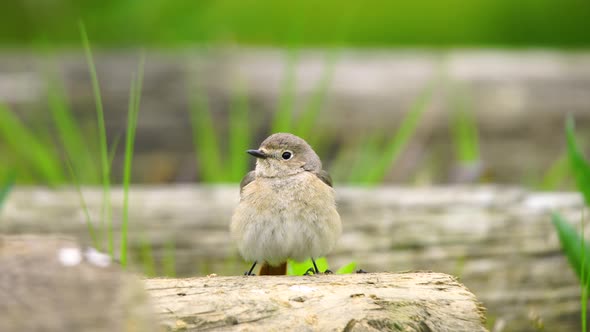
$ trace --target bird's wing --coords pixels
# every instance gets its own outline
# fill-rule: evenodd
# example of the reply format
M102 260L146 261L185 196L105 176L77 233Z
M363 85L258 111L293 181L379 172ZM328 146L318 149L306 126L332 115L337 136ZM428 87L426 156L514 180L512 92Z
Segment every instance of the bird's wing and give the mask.
M255 171L250 171L244 176L240 183L240 194L242 194L243 188L250 183L255 180Z
M333 187L332 179L328 172L324 170L321 170L317 172L313 172L318 178L326 184L331 187Z

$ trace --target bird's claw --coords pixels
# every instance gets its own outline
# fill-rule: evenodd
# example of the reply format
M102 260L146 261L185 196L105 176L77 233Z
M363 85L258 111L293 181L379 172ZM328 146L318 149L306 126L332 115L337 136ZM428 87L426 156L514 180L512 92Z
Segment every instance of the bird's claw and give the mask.
M323 272L324 273L319 273L319 271L317 271L313 268L309 268L304 274L306 276L318 274L333 274L333 272L332 271L328 269Z
M357 274L361 274L368 273L368 272L362 269L360 269L356 271Z
M255 276L256 274L255 273L251 273L248 271L247 271L243 273L245 274L243 275L248 276Z

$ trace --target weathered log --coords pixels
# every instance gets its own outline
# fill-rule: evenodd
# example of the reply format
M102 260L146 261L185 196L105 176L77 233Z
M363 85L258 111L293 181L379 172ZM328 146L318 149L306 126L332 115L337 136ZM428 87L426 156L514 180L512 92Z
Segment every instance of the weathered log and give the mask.
M139 279L122 271L118 266L110 263L108 257L89 249L84 248L70 238L63 237L30 235L22 236L0 236L0 331L7 332L20 331L67 332L87 331L98 332L129 331L157 331L151 305Z
M346 275L323 275L292 277L222 277L212 276L188 279L145 279L144 285L101 254L81 247L73 240L55 236L0 236L0 291L0 331L159 331L150 305L154 304L162 325L173 331L221 330L244 331L312 330L317 331L454 331L485 331L485 310L472 294L452 276L433 272L381 273ZM147 292L151 297L151 301L147 301Z
M579 222L583 203L579 194L532 192L518 188L491 186L458 186L427 188L400 188L396 187L362 188L336 187L337 202L343 221L343 236L328 260L334 269L354 260L367 271L433 270L460 276L462 282L473 291L489 310L489 320L503 331L535 331L540 324L547 330L579 330L579 285L561 251L550 217L551 211L557 210L573 222ZM149 187L135 186L130 193L130 232L132 248L139 247L143 236L152 245L157 260L163 256L168 242L174 242L177 274L183 276L210 274L239 275L246 269L229 239L227 227L239 195L237 186L185 186ZM64 188L55 191L37 187L25 188L18 187L9 197L0 216L0 231L11 233L41 232L73 234L88 239L83 212L75 190ZM86 188L84 194L91 217L99 226L101 194L99 189ZM119 239L118 229L121 215L121 190L114 188L113 193L115 239Z
M273 276L255 277L242 276L234 277L206 277L186 279L147 279L146 286L164 323L170 330L277 331L409 331L467 332L485 331L484 309L470 292L454 278L446 274L427 272L409 272L405 273L379 273L344 275L323 275L292 277Z

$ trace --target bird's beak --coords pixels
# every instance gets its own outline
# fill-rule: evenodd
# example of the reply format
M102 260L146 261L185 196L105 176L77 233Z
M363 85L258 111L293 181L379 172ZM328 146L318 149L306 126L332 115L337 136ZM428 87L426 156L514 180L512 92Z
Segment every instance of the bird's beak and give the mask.
M246 152L251 155L257 158L264 159L265 159L268 157L267 154L260 150L256 150L252 149L251 150L247 150Z

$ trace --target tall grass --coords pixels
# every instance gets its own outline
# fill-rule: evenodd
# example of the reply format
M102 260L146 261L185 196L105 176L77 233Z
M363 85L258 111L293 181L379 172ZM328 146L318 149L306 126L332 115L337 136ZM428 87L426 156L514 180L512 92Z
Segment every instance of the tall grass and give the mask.
M579 279L581 291L580 290L581 304L581 322L584 332L587 332L587 310L588 292L590 285L590 244L584 238L584 217L582 217L581 224L581 234L580 236L567 220L561 216L557 211L552 214L552 219L561 243L562 249ZM566 124L566 131L569 163L577 186L585 201L586 206L590 205L590 164L586 161L579 148L575 137L574 121L572 117L568 117Z
M170 277L176 277L176 265L175 254L176 252L175 247L175 243L172 239L166 242L164 249L164 256L162 261L163 267L163 275Z
M112 214L110 196L110 168L108 156L108 146L104 116L103 106L101 97L100 86L97 75L91 48L84 24L79 21L79 28L88 67L90 74L95 102L98 130L103 190L103 195L102 216L101 220L102 224L102 237L108 239L108 253L114 258L114 239L112 221Z
M538 184L542 190L555 190L559 188L563 184L565 180L569 178L571 172L569 162L568 156L565 152L564 154L555 159L548 169L546 170Z
M129 213L129 192L131 180L131 171L134 147L135 134L138 120L138 116L140 105L141 90L143 77L144 58L142 54L137 71L137 76L133 77L131 84L128 109L127 130L125 152L123 183L123 216L121 226L120 253L120 262L123 267L127 266L128 248L128 235Z
M143 267L144 274L148 277L153 277L157 275L156 269L156 265L152 247L145 234L143 234L140 239L139 245L140 245L139 249L139 253L140 261Z
M323 72L314 89L312 94L297 118L296 124L293 129L293 133L301 137L306 138L307 142L317 150L323 146L319 143L328 136L322 131L317 131L313 132L316 127L321 111L322 110L331 84L334 76L339 52L337 49L331 49L325 55L324 68Z
M83 195L80 183L78 179L75 171L70 160L67 158L67 166L73 183L76 189L81 206L84 213L86 223L88 230L89 235L91 239L92 243L95 248L100 248L102 244L98 237L97 232L89 212L89 210Z
M284 132L288 132L292 131L292 123L294 111L296 84L296 74L298 55L298 50L294 48L290 48L287 54L287 60L285 66L285 71L277 107L273 119L271 126L271 133Z
M206 95L200 91L194 91L191 95L191 100L189 108L192 128L193 141L201 178L202 182L222 182L226 180L221 152L212 116Z
M244 82L238 81L230 109L229 114L229 148L228 150L229 154L227 159L229 163L229 180L233 182L239 182L244 175L248 168L248 161L244 155L244 151L250 148L251 141L252 141L250 132L251 128L249 124L249 108L246 88Z
M455 154L459 163L467 165L480 162L479 139L478 128L474 112L470 106L468 96L464 89L457 89L452 97L453 107L451 127L453 142L455 150Z
M68 105L67 99L62 85L54 74L47 74L48 88L48 105L62 146L65 152L66 158L72 163L79 180L86 184L94 184L99 183L100 176L94 160L92 156L92 149L89 149L89 143L82 133L82 130L76 121L71 110Z
M249 158L243 151L250 147L248 143L253 141L248 120L248 104L243 85L240 85L234 96L229 115L228 125L229 147L226 154L220 147L219 138L222 134L216 127L210 107L204 94L200 91L193 92L190 113L194 145L201 177L204 182L238 182L247 171ZM352 168L345 157L340 165L338 160L333 167L338 169L342 164L348 174L346 180L354 183L374 185L382 182L388 172L410 140L416 130L422 115L432 99L434 84L430 84L414 102L394 135L388 138L378 133L371 133L357 148ZM298 54L297 49L288 49L286 56L284 75L279 99L271 124L271 133L280 132L291 132L302 137L315 147L322 137L324 146L327 136L322 132L314 132L321 111L334 74L338 51L332 50L326 53L324 70L304 108L296 116L295 103L296 73Z
M104 248L104 242L106 238L108 254L115 259L115 248L113 220L110 191L111 187L111 173L112 161L116 152L119 139L115 139L110 149L108 144L99 82L88 37L83 24L80 22L80 32L92 83L92 87L94 96L99 139L102 181L101 232L101 237L97 237L80 188L80 184L76 177L73 168L68 164L73 181L76 185L83 208L86 213L87 223L94 243L99 243L99 248ZM135 135L137 126L143 77L144 56L141 55L137 71L132 76L128 106L128 113L125 144L125 154L123 172L123 202L120 245L119 253L120 257L119 261L124 268L128 265L129 193L131 181L131 173ZM64 128L76 128L66 116L64 123L68 126ZM64 136L64 140L77 139L77 136ZM65 149L69 151L75 151L74 148ZM72 129L68 132L76 132Z
M16 177L16 172L12 171L7 174L0 184L0 212L1 210L3 205L9 193L14 185Z
M395 163L401 153L407 145L417 128L422 115L429 105L433 97L434 89L434 85L431 84L417 97L402 120L394 135L386 141L385 145L381 153L373 165L367 165L363 173L367 174L361 178L361 184L375 185L382 182L391 168Z
M224 126L217 125L213 118L213 112L205 93L195 86L191 92L189 113L192 129L193 143L201 180L208 183L231 182L239 182L243 176L247 173L251 158L245 154L245 150L253 148L254 138L253 128L249 119L250 115L249 102L247 95L247 87L244 82L238 80L234 90L228 114L227 131L228 142L227 149L223 149L220 143L220 137L225 134L222 130L216 129ZM311 98L296 118L295 113L295 100L296 68L298 56L298 49L292 48L286 54L285 74L283 80L279 99L271 123L270 133L281 132L290 132L305 138L312 144L322 135L313 132L333 75L336 56L336 51L331 51L326 56L326 64L325 69L313 92Z
M24 172L30 171L33 179L40 180L51 186L63 183L66 178L62 168L62 164L57 150L51 142L34 130L26 127L13 113L6 105L0 103L0 137L19 161L17 176ZM17 169L15 164L9 167Z

